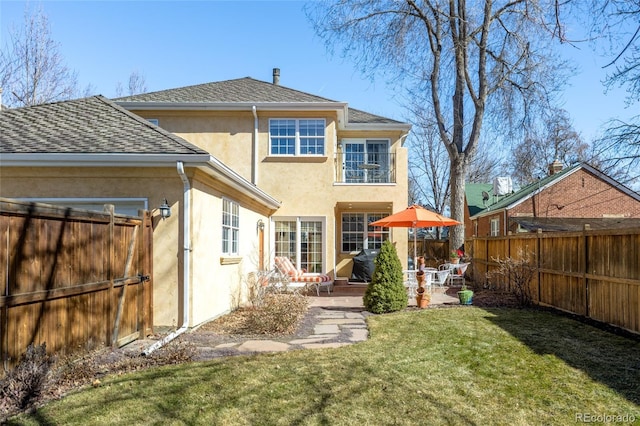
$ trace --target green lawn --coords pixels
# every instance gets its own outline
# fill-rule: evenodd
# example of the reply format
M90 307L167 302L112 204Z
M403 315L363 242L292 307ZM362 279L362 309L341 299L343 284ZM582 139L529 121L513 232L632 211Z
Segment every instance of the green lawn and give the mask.
M283 425L374 425L502 424L507 425L572 424L581 419L597 420L594 416L615 416L640 423L640 343L636 340L616 336L560 315L541 311L467 307L406 312L370 317L371 338L367 342L330 350L308 350L247 357L234 357L207 362L159 368L105 379L101 387L88 389L47 405L31 416L14 419L12 424L124 424Z

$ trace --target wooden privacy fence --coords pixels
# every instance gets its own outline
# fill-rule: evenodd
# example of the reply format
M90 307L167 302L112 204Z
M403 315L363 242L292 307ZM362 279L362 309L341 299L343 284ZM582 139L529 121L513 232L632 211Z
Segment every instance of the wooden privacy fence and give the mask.
M425 257L426 266L432 267L436 267L441 263L449 260L449 245L448 240L420 239L415 241L417 255ZM412 259L414 252L414 241L410 238L408 242L408 257Z
M152 229L149 213L145 212L138 218L113 214L113 205L107 213L94 212L23 202L0 198L0 271L2 278L2 289L0 293L0 349L5 371L16 363L29 344L46 344L48 353L67 353L84 348L89 349L101 345L123 345L151 331L152 317L152 284L149 278L152 274Z
M472 253L474 281L487 282L487 274L496 269L498 265L494 259L517 258L529 254L535 270L529 289L534 302L584 316L636 332L640 332L640 228L623 230L585 230L581 232L571 232L520 234L503 237L474 237Z

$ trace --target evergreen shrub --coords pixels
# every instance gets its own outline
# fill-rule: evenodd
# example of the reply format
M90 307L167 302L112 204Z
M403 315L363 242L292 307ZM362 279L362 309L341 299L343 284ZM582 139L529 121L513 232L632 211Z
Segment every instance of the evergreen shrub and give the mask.
M393 244L387 240L383 244L379 253L374 260L375 267L372 279L367 288L363 300L364 306L369 312L376 313L387 313L401 310L406 308L408 304L408 298L406 290L403 284L403 275L402 266L396 250Z

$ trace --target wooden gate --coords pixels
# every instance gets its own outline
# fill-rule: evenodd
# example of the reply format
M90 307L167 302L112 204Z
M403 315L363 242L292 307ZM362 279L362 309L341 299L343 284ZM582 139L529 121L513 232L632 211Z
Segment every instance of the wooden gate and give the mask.
M141 212L140 218L113 214L113 206L105 206L110 210L105 213L93 212L18 201L0 198L0 273L3 281L0 296L0 353L6 370L15 364L29 344L46 344L48 353L68 353L81 349L90 349L102 345L120 346L151 332L152 316L152 228L149 212Z

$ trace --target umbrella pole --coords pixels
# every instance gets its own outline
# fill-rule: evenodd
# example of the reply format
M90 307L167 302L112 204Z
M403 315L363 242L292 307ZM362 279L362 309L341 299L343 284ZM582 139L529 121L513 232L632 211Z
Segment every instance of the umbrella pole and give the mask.
M417 229L414 225L413 229L414 231L414 270L416 270L416 272L419 268L417 262L417 239L416 235L417 231Z

